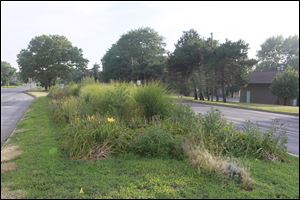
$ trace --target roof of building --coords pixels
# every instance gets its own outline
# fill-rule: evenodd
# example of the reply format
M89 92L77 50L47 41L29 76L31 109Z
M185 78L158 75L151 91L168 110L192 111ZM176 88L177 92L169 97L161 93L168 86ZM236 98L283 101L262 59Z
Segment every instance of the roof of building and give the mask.
M269 71L265 72L254 72L250 74L249 79L249 84L271 84L274 79L275 79L277 72L278 71Z

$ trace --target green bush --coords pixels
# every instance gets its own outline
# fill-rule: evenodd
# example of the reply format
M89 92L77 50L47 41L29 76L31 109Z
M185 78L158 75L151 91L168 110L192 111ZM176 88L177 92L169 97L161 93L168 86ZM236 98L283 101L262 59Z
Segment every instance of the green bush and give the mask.
M223 119L220 112L216 110L212 110L202 117L203 129L203 141L202 141L207 149L217 155L222 155L240 157L253 157L263 159L273 160L275 159L284 160L286 154L286 150L285 145L287 141L285 131L275 123L273 128L266 132L263 132L259 130L258 126L250 122L245 123L243 132L236 129L235 125L231 123L227 123L225 119ZM276 132L280 132L278 136L275 135Z
M79 98L74 97L70 96L72 97L67 97L63 99L59 100L57 100L53 99L50 103L50 112L53 120L57 123L68 123L74 118L84 114L81 109L82 109L82 103Z
M187 106L179 104L171 104L171 105L168 111L167 117L163 120L161 120L162 126L163 128L174 135L187 135L196 134L200 132L201 132L202 126L199 116L198 118L195 113Z
M153 116L158 115L162 117L166 116L172 102L171 98L168 97L168 93L166 88L157 82L152 82L147 84L137 88L137 89L134 95L134 99L143 107L144 113L145 116L148 120L152 118Z
M216 156L245 157L252 157L264 159L278 159L282 160L286 154L284 135L283 133L275 137L275 132L278 132L278 127L273 128L268 132L262 132L251 123L246 124L243 132L236 129L235 125L226 121L222 116L220 111L213 109L206 114L197 116L189 107L177 104L171 101L166 88L158 83L154 82L138 87L133 84L125 83L100 84L94 82L90 85L91 79L87 79L84 83L79 85L73 84L69 84L63 89L55 87L52 88L49 95L52 99L50 103L50 111L54 120L58 123L70 123L67 128L70 133L67 132L65 141L72 157L81 158L88 158L94 155L101 155L102 150L118 153L127 151L129 143L131 151L144 156L176 157L182 155L180 152L180 138L191 139L198 144L204 145L204 148L210 153ZM117 122L113 123L107 123L106 117L115 117ZM97 116L97 121L93 121L85 116ZM132 137L136 134L138 135L132 141ZM73 122L77 120L78 124Z
M80 89L79 85L73 82L70 82L69 84L64 87L64 92L66 95L67 96L77 96L79 95L79 91Z
M80 118L76 118L69 123L64 132L64 147L67 151L72 159L90 159L99 158L99 154L104 153L96 150L106 147L107 154L116 154L126 152L129 142L132 138L134 133L129 129L123 125L120 121L115 118L113 122L109 122L107 117L102 117L98 115L89 116Z
M95 81L95 79L91 77L85 77L81 79L80 85L82 86L94 84L99 82Z
M133 141L130 148L133 152L142 156L155 157L171 157L175 158L180 159L183 157L183 153L181 147L181 141L180 137L175 137L171 134L156 126L149 126L145 129L141 129Z
M52 86L49 90L48 97L50 97L52 99L58 100L63 99L66 95L63 89L57 86Z
M89 106L90 104L90 114L98 113L104 115L108 115L117 116L125 120L129 120L132 118L137 116L142 117L142 108L137 104L133 98L133 86L129 84L123 83L119 83L113 84L108 85L104 84L95 84L83 86L80 91L80 95Z

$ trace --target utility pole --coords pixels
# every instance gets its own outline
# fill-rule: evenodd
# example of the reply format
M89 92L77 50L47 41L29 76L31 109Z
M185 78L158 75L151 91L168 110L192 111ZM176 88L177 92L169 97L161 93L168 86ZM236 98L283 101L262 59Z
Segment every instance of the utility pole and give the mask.
M213 33L211 31L211 48L213 48Z
M211 47L213 50L213 32L211 32ZM213 97L214 89L212 86L211 91L211 101L213 101Z

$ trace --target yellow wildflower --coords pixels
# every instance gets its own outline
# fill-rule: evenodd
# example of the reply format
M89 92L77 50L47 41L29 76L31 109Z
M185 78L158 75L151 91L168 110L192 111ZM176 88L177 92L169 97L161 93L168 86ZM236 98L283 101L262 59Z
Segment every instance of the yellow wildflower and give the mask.
M82 194L84 193L83 190L82 186L79 193Z
M116 120L113 118L107 118L107 121L110 122L114 122Z

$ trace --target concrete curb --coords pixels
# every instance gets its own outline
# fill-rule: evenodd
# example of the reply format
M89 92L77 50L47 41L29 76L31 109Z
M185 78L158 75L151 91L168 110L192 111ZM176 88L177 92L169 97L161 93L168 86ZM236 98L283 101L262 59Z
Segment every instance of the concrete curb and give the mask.
M10 138L14 135L17 128L17 126L8 137L3 143L1 146L1 152L10 140Z
M288 152L289 155L299 158L299 155L298 155L291 153Z

